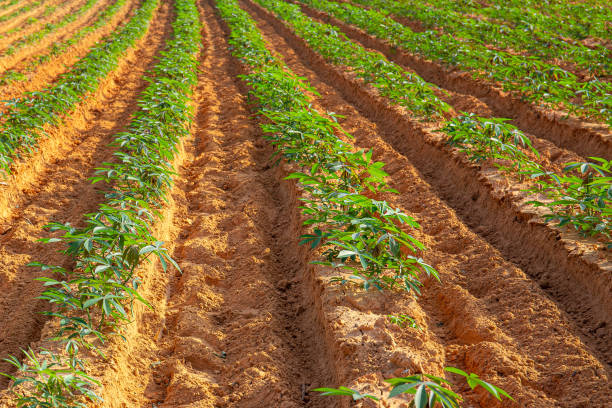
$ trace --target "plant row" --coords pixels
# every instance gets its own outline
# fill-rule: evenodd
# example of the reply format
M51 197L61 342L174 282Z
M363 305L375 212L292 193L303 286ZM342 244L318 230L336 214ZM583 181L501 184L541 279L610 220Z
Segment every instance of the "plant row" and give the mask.
M29 26L39 21L40 18L46 17L52 14L59 6L57 5L48 5L41 14L37 17L29 17L26 21L15 27L5 32L5 35L13 34L19 32L23 30Z
M306 90L315 91L293 74L267 50L259 32L244 12L234 17L230 14L236 11L236 2L218 2L221 13L233 29L229 40L234 54L248 66L250 71L243 79L252 87L251 95L259 102L259 114L269 120L262 126L266 137L276 148L276 156L296 165L301 171L293 173L287 177L296 180L304 192L302 211L307 218L306 224L312 228L312 233L304 235L302 242L322 249L324 259L321 263L340 269L346 269L366 287L389 288L400 285L409 290L419 290L419 273L437 276L436 272L417 255L425 247L397 225L405 224L414 229L419 225L409 216L372 197L390 190L385 180L386 174L382 169L384 163L372 161L372 151L354 150L352 145L343 141L337 134L345 135L333 118L326 117L310 107L310 99L304 94Z
M23 363L14 356L8 359L18 370L17 375L11 377L18 404L33 407L86 407L85 401L101 400L92 390L98 381L86 374L84 361L79 357L79 349L93 350L103 355L100 347L109 337L122 336L122 326L130 322L133 304L136 300L150 306L138 292L142 280L138 273L144 264L157 258L165 271L169 262L178 268L161 243L154 238L151 231L172 186L173 164L181 139L188 135L192 119L190 98L197 79L198 55L201 43L199 15L194 0L176 0L175 5L175 19L172 25L173 34L151 74L150 82L139 102L139 107L126 132L116 134L115 142L117 163L107 163L96 172L93 182L105 182L113 187L106 195L106 201L95 213L86 215L84 228L76 228L69 224L52 223L47 228L64 233L60 238L47 238L45 242L62 242L66 249L61 251L72 258L74 266L68 269L59 266L33 263L51 275L39 279L46 288L39 298L48 301L51 311L44 313L59 321L53 339L63 345L63 352L55 353L46 350L39 356L29 350ZM26 382L30 388L14 388Z
M503 86L504 90L515 91L523 98L533 102L561 108L570 112L612 124L612 83L595 78L586 82L581 82L577 76L557 66L545 63L534 57L515 55L506 52L490 49L483 45L463 41L447 34L441 34L431 30L417 33L386 15L391 11L396 3L389 0L371 0L367 4L375 4L377 8L367 9L347 3L340 3L324 0L299 0L311 7L326 12L343 21L358 26L370 34L386 40L400 48L469 72L475 77L498 82Z
M5 0L1 2L0 3L0 11L3 10L4 10L18 3L21 0Z
M52 86L40 91L27 93L22 97L9 101L7 111L0 115L2 137L0 141L0 168L8 172L13 161L27 152L31 152L36 146L39 138L45 134L44 125L58 125L67 113L87 94L96 90L101 80L117 66L120 57L139 39L146 33L158 0L144 0L142 5L126 25L120 30L115 32L105 41L93 47L87 55L74 64L70 71L62 75Z
M546 170L531 157L539 155L525 135L505 119L497 118L482 118L463 114L444 123L442 131L446 134L449 144L459 147L473 161L491 160L502 170L523 179L528 179L536 185L529 190L535 199L531 202L537 206L547 207L549 211L545 218L558 222L561 226L570 225L583 234L591 236L601 236L608 240L612 239L612 190L610 161L593 157L591 162L567 164L562 175ZM349 67L356 76L374 87L392 103L403 107L413 116L423 119L434 116L441 117L450 108L433 93L434 87L415 75L406 72L399 66L387 60L379 53L369 52L359 45L351 41L335 27L314 21L302 13L297 5L269 0L255 0L289 25L297 35L304 39L310 47L331 63L343 67ZM422 108L423 104L427 105L427 111Z
M5 22L17 17L45 3L46 0L38 0L31 3L27 4L11 13L5 14L7 15L0 16L0 22Z
M60 29L61 28L74 21L92 8L99 0L88 0L85 4L75 12L66 14L61 20L54 23L47 23L41 28L30 34L25 36L14 42L2 54L11 55L13 54L18 50L26 46L31 45L39 41L49 34Z
M558 59L568 62L581 69L585 69L598 76L606 76L610 74L610 51L601 45L590 48L577 41L567 41L561 38L557 34L534 26L529 30L501 25L486 19L477 19L470 16L466 16L447 7L441 6L437 8L416 0L404 0L390 3L388 10L393 14L408 17L412 20L417 21L426 29L442 29L444 33L448 34L465 41L482 45L490 45L503 50L508 49L512 52L526 52L541 59L550 61ZM362 0L358 2L365 5L375 5L376 1Z
M493 0L490 5L483 7L481 3L473 0L464 1L444 0L429 0L430 5L458 11L467 14L475 14L484 16L491 19L497 20L502 24L511 24L515 27L528 31L535 27L548 30L559 35L580 40L590 37L612 40L612 29L609 24L612 19L612 11L606 1L584 1L580 2L560 1L553 1Z
M62 41L56 42L45 52L37 56L33 57L27 65L21 69L17 70L6 70L0 77L0 85L3 85L27 80L26 73L35 71L38 66L56 56L60 55L87 35L100 28L106 25L113 16L125 5L128 0L116 0L113 4L109 5L105 10L101 12L93 23L80 29L70 37Z
M367 287L372 286L387 289L399 283L407 289L418 291L420 271L437 276L435 270L415 257L417 251L425 250L422 244L402 230L398 225L405 224L411 228L420 227L414 220L386 203L369 197L381 193L398 193L387 186L382 162L372 162L372 151L356 150L346 139L352 138L342 130L332 116L324 116L313 108L306 92L316 95L316 91L270 53L253 20L238 5L237 0L217 0L217 8L230 29L229 42L232 52L247 68L248 73L241 78L250 86L250 95L257 101L265 138L275 146L275 155L279 161L283 159L302 170L291 174L286 178L296 180L303 193L301 210L312 232L303 236L302 243L310 243L312 248L321 247L323 259L314 263L347 269ZM387 380L393 387L390 398L404 394L413 394L415 406L422 408L440 403L445 407L458 407L462 397L447 388L449 382L442 378L424 374ZM503 396L509 397L504 391L458 369L449 367L448 371L464 376L471 387L481 386L499 399ZM355 400L365 398L378 399L341 386L341 389L317 389L327 395L349 395Z

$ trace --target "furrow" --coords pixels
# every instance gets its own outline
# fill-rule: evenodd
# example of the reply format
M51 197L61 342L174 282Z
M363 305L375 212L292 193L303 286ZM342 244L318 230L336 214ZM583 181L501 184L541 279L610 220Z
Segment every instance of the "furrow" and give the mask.
M116 30L130 18L134 11L138 6L138 2L134 1L129 1L119 9L104 26L99 28L83 38L78 42L65 50L58 55L35 67L31 65L39 54L31 56L23 60L17 65L13 67L14 71L19 72L25 75L24 80L14 81L6 81L9 83L0 86L0 100L8 100L19 97L27 92L38 91L54 83L59 76L69 71L72 66L89 52L91 47L103 38ZM0 106L0 112L6 110L6 106Z
M41 40L20 49L13 54L0 57L0 74L10 69L17 67L20 63L41 53L53 46L54 43L61 41L67 38L75 32L84 27L87 27L94 20L96 15L102 11L104 7L108 6L110 0L100 0L88 11L66 26L42 38Z
M611 275L612 263L605 251L593 250L588 243L574 235L559 233L540 221L538 217L508 192L508 181L499 177L494 169L470 165L463 157L444 146L439 137L432 133L436 128L426 128L410 120L402 111L395 108L353 78L329 65L275 18L270 20L301 53L311 60L318 73L337 85L346 98L389 130L394 137L388 141L412 162L446 202L460 215L464 222L502 252L505 258L517 263L526 272L571 316L584 340L597 351L608 368L611 361L609 342L610 321L612 314L608 300L612 288Z
M78 225L82 220L82 215L95 209L104 198L102 193L105 187L90 182L89 177L93 176L96 167L113 159L113 148L109 145L114 134L123 130L132 114L138 107L136 103L138 96L148 83L142 76L153 67L156 55L161 50L170 31L168 5L164 4L158 11L146 35L121 61L119 67L103 80L98 92L86 102L80 105L61 128L52 130L40 150L40 156L31 161L13 175L20 188L19 195L9 200L5 197L12 189L1 191L3 201L11 203L10 212L1 220L0 229L2 244L0 248L0 281L5 294L0 304L0 342L4 357L9 354L18 355L20 350L39 340L45 319L39 313L45 305L43 301L32 301L41 290L41 284L33 280L43 273L37 268L28 267L27 263L43 259L47 262L66 266L67 258L56 252L58 248L54 245L38 243L37 239L50 236L42 227L50 222L72 222ZM3 362L0 366L0 372L10 372L10 366ZM0 386L6 387L7 381L1 379Z
M64 18L69 13L73 13L84 5L88 0L78 0L70 2L63 2L57 5L55 5L56 9L48 15L42 15L46 12L46 7L36 16L31 16L32 21L31 23L29 18L26 23L22 24L0 39L0 54L6 53L6 49L16 41L23 37L27 36L41 29L47 24L52 24Z
M446 174L460 170L447 168L442 160L454 162L413 143L409 145L403 140L417 140L420 136L383 111L364 104L364 97L354 96L347 81L339 78L276 20L256 6L248 3L269 41L284 55L291 68L308 79L323 96L321 104L326 109L346 116L340 120L345 129L356 136L358 144L381 152L381 159L388 163L387 169L401 195L394 203L416 217L423 227L422 241L431 249L425 255L442 273L442 285L430 283L418 303L430 318L423 318L429 328L423 335L427 339L429 352L443 346L447 361L437 362L463 367L495 380L520 401L519 406L570 406L583 389L593 390L592 404L603 407L609 398L606 326L590 326L579 318L593 319L592 310L564 313L569 305L560 300L581 294L577 291L561 292L561 284L547 293L536 285L527 274L483 238L470 230L463 219L465 211L449 202L440 189L441 181L431 174L435 167ZM429 364L436 359L431 355L419 356L414 350L415 340L402 348L394 335L398 348L408 355L401 358L399 353L380 370L391 370L395 364ZM483 406L492 406L492 402L481 395L470 395ZM559 389L558 382L562 378L571 378L572 383ZM548 265L546 273L554 273L555 265ZM424 167L424 160L430 161L429 167ZM575 303L589 300L584 296ZM277 32L268 27L271 23Z
M22 1L12 1L7 4L2 5L2 7L0 10L0 17L7 15L24 6L26 2ZM30 1L26 3L32 3L34 0Z
M6 21L2 21L2 25L0 27L0 34L6 33L8 31L18 26L24 22L28 18L34 15L46 6L49 0L39 0L38 2L39 4L29 10L24 10Z
M399 57L397 49L393 50L383 41L355 27L346 24L328 15L310 8L296 0L292 1L299 5L304 12L316 21L331 24L341 28L342 32L353 41L363 47L382 54L391 61L398 63L406 71L420 76L420 73L407 63L406 58ZM547 138L542 138L530 133L533 129L516 118L512 123L527 135L535 147L543 157L534 159L551 170L555 170L560 173L565 164L572 161L585 161L585 157L578 155L575 151L557 146ZM442 88L436 91L437 96L454 108L455 112L467 112L483 117L498 117L509 118L508 112L501 112L492 105L489 98L481 99L470 94L458 92L448 88L444 88L439 82L434 83Z
M612 135L607 125L588 122L563 113L540 108L508 92L504 92L499 86L474 78L468 73L446 67L400 49L382 39L376 38L353 26L346 24L327 14L313 9L296 1L307 15L340 27L348 37L382 53L389 59L414 71L425 80L455 93L468 95L485 103L495 116L513 119L512 123L527 133L552 142L562 148L573 151L582 156L612 157Z
M305 269L304 258L297 249L297 231L290 226L295 210L282 194L277 170L270 167L271 150L262 139L257 124L251 120L243 90L237 82L238 69L228 52L223 32L210 4L201 4L201 10L207 27L205 49L208 55L204 62L198 93L200 102L194 132L195 140L187 149L189 160L184 168L175 197L180 209L175 221L177 234L174 257L183 269L182 275L171 282L168 292L168 303L158 342L160 365L154 374L146 395L152 404L169 407L184 405L254 407L267 406L327 406L313 400L307 393L310 388L327 384L326 369L319 356L321 346L313 330L316 325L307 300L303 274Z

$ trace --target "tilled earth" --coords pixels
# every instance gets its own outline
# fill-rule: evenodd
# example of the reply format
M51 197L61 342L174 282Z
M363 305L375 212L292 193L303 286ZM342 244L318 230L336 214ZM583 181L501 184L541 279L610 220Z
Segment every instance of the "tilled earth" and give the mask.
M262 137L259 124L239 75L245 71L228 49L227 30L210 0L198 1L204 28L199 80L193 100L195 119L190 138L181 147L172 195L154 234L166 242L183 273L165 273L155 264L145 267L143 294L154 306L153 310L137 307L133 324L126 328L125 341L110 342L108 360L94 359L92 374L101 380L105 407L315 407L352 406L348 400L323 398L310 391L314 387L345 385L381 395L384 378L420 372L443 375L443 366L454 366L476 374L508 391L517 402L499 402L451 377L452 386L466 397L466 407L606 407L612 400L610 383L612 348L610 300L612 263L610 255L577 236L557 231L535 219L535 213L523 204L521 186L498 175L491 167L471 165L443 144L433 124L416 123L341 68L328 65L274 17L249 0L240 3L256 21L269 46L297 74L307 79L319 93L312 103L316 109L340 114L339 121L359 148L372 148L390 176L390 185L401 194L382 197L418 221L423 228L412 233L429 248L422 256L440 272L441 282L428 281L419 299L401 292L382 293L329 283L333 272L309 263L316 255L297 243L303 231L298 207L300 191L284 177L292 168L271 163L272 149ZM78 223L101 202L103 186L93 185L87 180L102 163L113 160L112 135L124 129L147 82L142 77L153 65L171 31L171 2L162 1L147 34L102 83L99 91L82 103L50 137L31 163L20 163L8 183L0 184L0 289L0 348L3 357L30 346L37 347L47 327L35 297L42 287L34 281L39 271L26 265L41 258L60 264L69 262L52 246L35 241L48 235L42 227L51 221ZM397 62L447 90L446 99L456 110L511 117L542 152L541 162L550 168L600 152L603 143L572 144L569 138L547 137L547 130L569 131L549 117L540 124L522 107L502 113L507 101L493 91L485 95L467 92L442 69L427 73L431 66L407 57ZM385 45L350 27L343 27L351 38L385 54ZM413 316L422 330L402 328L389 322L388 314ZM47 66L38 84L51 81L66 68ZM601 131L585 125L583 130L595 140ZM82 55L101 32L77 48ZM136 3L129 3L119 15L127 16ZM5 390L1 406L12 406ZM314 19L326 17L307 10ZM0 86L0 92L17 92ZM0 371L11 370L2 362Z

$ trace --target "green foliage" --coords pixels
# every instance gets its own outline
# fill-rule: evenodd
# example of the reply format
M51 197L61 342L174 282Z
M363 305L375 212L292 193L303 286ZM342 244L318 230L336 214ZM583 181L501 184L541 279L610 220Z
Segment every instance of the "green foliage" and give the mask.
M612 249L612 161L590 156L591 162L577 162L569 163L565 166L561 175L545 172L534 172L530 175L538 185L530 190L534 193L544 193L549 201L532 200L531 203L539 207L546 207L550 212L545 215L545 219L558 222L559 226L569 225L573 227L584 235L591 236L600 235L608 239L607 247Z
M26 79L26 77L23 73L12 70L8 70L3 73L5 74L0 75L0 85L5 85L13 83L13 82L22 81Z
M318 23L303 14L297 5L269 0L256 0L261 4L289 23L296 33L301 37L316 51L336 65L350 66L357 76L378 89L381 94L407 109L417 116L424 118L439 116L450 109L448 105L437 97L434 92L438 88L426 82L417 75L407 72L396 64L390 62L383 56L376 52L369 51L351 41L334 26Z
M381 39L386 40L398 47L436 61L441 61L447 64L470 72L475 76L499 82L505 90L518 92L526 100L558 107L583 116L604 121L612 126L612 83L595 78L587 82L581 82L576 75L561 68L541 61L538 57L518 55L488 48L482 44L466 41L449 34L442 34L432 30L416 33L387 15L392 12L404 17L410 17L412 8L390 0L372 0L363 2L375 7L369 10L347 3L337 3L325 0L300 0L313 8L326 12L341 20L354 25Z
M421 328L413 318L405 314L401 314L397 315L388 315L387 317L390 322L400 327L400 328L409 327L419 330L423 330Z
M425 247L401 227L418 228L418 224L410 217L385 202L371 197L382 192L393 192L385 182L384 163L373 161L373 151L355 151L351 145L343 141L339 135L351 138L342 131L333 116L324 116L312 108L305 91L314 92L303 79L295 76L289 69L271 55L253 22L245 11L241 10L235 0L219 0L216 4L231 30L229 41L233 54L249 67L250 73L242 78L251 86L251 95L259 104L259 114L268 120L262 127L266 139L277 148L275 156L297 165L300 170L286 177L295 180L304 192L301 209L312 232L304 235L301 242L323 250L323 259L316 262L351 272L350 278L362 283L365 288L390 289L398 286L418 292L421 285L419 278L420 272L437 277L437 272L418 255Z
M508 123L508 119L476 117L472 114L464 114L447 122L442 131L448 135L447 143L465 153L471 161L495 160L494 164L499 168L508 172L525 172L533 169L537 171L541 170L538 164L532 161L524 151L526 149L539 157L537 150L533 148L529 139L514 126Z
M413 408L433 408L439 406L446 408L459 408L462 401L462 397L448 388L449 382L443 378L427 374L418 374L406 377L394 378L384 380L393 387L386 398L389 399L399 397L405 394L409 394L413 396L409 406ZM504 390L482 380L474 373L469 374L459 369L452 367L446 367L445 370L463 377L472 389L480 386L496 398L501 401L503 397L513 400ZM378 401L382 400L375 396L368 394L362 394L355 390L345 387L339 387L338 389L330 388L317 388L312 391L322 392L323 396L350 396L355 400L367 398Z
M354 401L365 399L371 399L379 402L379 398L370 394L363 394L358 391L345 387L341 386L337 389L331 388L324 388L326 387L321 388L313 389L313 391L321 392L323 396L351 396Z
M74 21L94 6L99 0L88 0L80 9L75 12L66 14L62 19L54 23L48 23L40 29L39 29L32 33L27 35L12 43L4 52L9 55L14 54L16 50L20 49L28 45L31 45L39 41L47 35L61 28Z
M0 11L3 10L4 10L18 3L21 0L9 0L0 4Z
M28 392L16 392L17 408L25 407L30 408L38 407L43 408L55 408L59 407L74 408L84 408L88 406L82 401L84 398L92 401L101 399L92 390L93 386L99 384L96 380L74 366L68 361L64 361L58 356L46 350L41 351L40 355L45 359L39 360L32 350L24 351L25 363L12 356L5 360L14 366L17 370L17 377L1 373L12 380L11 389L15 389L23 384L29 385Z
M612 38L612 29L609 24L612 19L612 12L606 1L592 0L576 2L553 0L542 1L532 0L492 0L488 6L483 7L481 3L471 0L458 1L454 0L430 0L428 3L437 8L456 11L466 15L472 15L476 14L495 22L503 28L510 27L526 32L533 32L537 35L541 32L559 37L568 37L579 40L589 37L608 39Z
M532 200L533 204L550 208L551 212L544 217L548 220L559 221L559 225L571 224L584 235L600 235L610 238L610 207L608 195L610 180L603 174L593 174L594 181L585 181L583 188L576 185L578 178L564 177L546 171L529 156L538 157L538 153L525 135L503 118L482 118L471 115L463 114L446 122L441 130L448 136L447 143L458 148L473 161L488 160L502 171L516 176L522 180L529 179L538 184L534 190L545 193L554 202L550 204ZM415 93L413 82L400 80L403 68L384 59L380 54L368 52L339 33L335 27L315 22L303 14L298 6L270 0L254 0L273 12L284 21L316 51L333 64L351 69L360 77L377 88L381 95L385 96L394 104L400 105L413 115L423 117L424 112L414 100L424 96L420 93ZM366 27L374 26L380 31L393 29L392 25L378 25L374 13L344 3L338 4L320 0L310 0L308 4L323 8L340 18L361 23ZM441 117L448 106L431 94L440 103L429 105ZM356 259L367 259L351 248L342 248L352 252ZM426 89L429 85L417 76L413 75ZM366 285L371 284L366 275ZM377 18L385 18L380 13ZM364 71L368 66L373 68Z
M25 5L10 13L0 16L0 23L8 21L12 19L21 15L22 14L32 10L33 9L44 3L44 1L42 0L38 0L31 3Z
M158 4L158 0L145 0L142 5L122 30L116 32L105 41L97 45L84 57L75 64L70 71L60 77L53 86L38 92L27 93L22 97L8 102L8 111L0 114L1 123L0 150L0 168L8 172L13 159L31 151L36 146L39 136L44 135L43 126L49 124L57 125L61 123L63 115L69 113L74 106L87 94L94 91L98 87L100 80L116 67L119 57L145 33L154 10Z
M483 18L475 18L453 9L455 5L445 0L433 1L434 6L415 0L404 0L393 2L380 2L368 0L360 0L356 3L377 7L382 6L389 12L417 21L424 27L430 30L440 30L469 44L494 46L498 49L519 52L525 52L544 61L561 60L569 62L598 76L608 76L610 72L610 53L604 46L597 46L593 49L588 47L577 41L561 38L557 32L551 31L539 24L532 24L527 27L523 25L514 26L507 24L501 24L494 20ZM567 19L561 24L556 23L556 27L566 25ZM474 9L474 13L481 13L480 9Z
M48 226L51 231L64 233L60 238L44 238L43 242L63 242L66 246L63 252L73 258L74 266L70 269L38 262L31 264L52 275L38 279L46 287L39 298L48 301L52 309L47 315L59 319L59 327L52 340L61 342L68 357L65 362L55 354L46 352L34 370L18 365L19 375L13 377L14 387L27 381L36 386L17 396L18 402L27 407L84 407L81 398L92 401L99 398L90 390L96 382L85 374L82 362L78 357L79 350L84 348L101 353L98 345L110 336L121 336L121 326L129 322L134 300L151 307L138 292L141 281L137 269L155 256L165 270L169 264L180 270L161 243L151 235L152 225L159 216L159 208L164 202L172 182L172 162L180 139L188 134L192 117L188 102L197 78L197 56L201 45L199 15L193 0L177 0L175 4L176 17L172 25L173 34L152 73L152 77L139 103L141 110L136 114L126 132L117 134L114 142L118 148L115 162L106 164L98 170L93 182L103 181L114 187L106 195L107 202L101 205L97 212L86 216L86 227L76 229L69 224L52 223ZM149 19L157 2L142 5L150 8ZM16 357L10 357L14 365L20 363ZM49 399L54 405L45 405ZM27 357L35 358L31 351Z
M611 161L595 157L590 158L591 162L567 163L561 175L548 171L530 158L523 150L526 149L537 155L537 153L523 133L504 120L487 118L480 118L473 115L464 115L450 120L442 130L448 135L447 143L468 155L469 159L475 161L492 160L495 165L502 170L532 182L533 186L527 189L534 198L530 203L538 207L546 207L550 212L544 216L546 220L558 222L559 226L571 225L582 234L588 236L601 236L608 240L612 239L612 190ZM535 198L541 196L547 197L545 201ZM612 241L606 244L611 247Z

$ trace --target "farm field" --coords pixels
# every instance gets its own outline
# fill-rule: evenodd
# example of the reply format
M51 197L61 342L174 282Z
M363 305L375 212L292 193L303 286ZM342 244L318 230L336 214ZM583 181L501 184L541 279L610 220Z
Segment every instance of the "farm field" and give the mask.
M334 0L0 0L0 253L0 407L241 407L317 408L336 407L610 407L612 402L612 107L610 6L606 1Z

